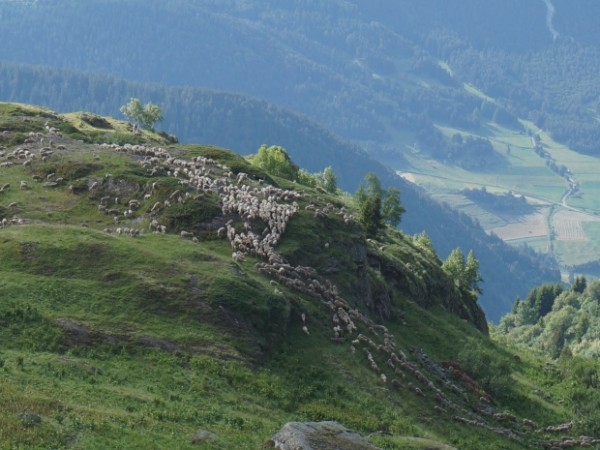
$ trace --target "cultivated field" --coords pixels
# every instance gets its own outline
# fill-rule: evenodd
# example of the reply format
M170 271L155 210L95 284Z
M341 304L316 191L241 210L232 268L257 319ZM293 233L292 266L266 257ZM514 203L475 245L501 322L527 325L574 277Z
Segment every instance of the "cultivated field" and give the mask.
M447 203L479 221L484 228L515 245L526 244L542 252L552 249L558 261L566 268L599 260L600 253L600 159L580 154L554 141L530 122L521 121L528 132L508 129L491 122L485 129L473 133L443 125L436 126L445 136L450 137L457 133L462 135L488 138L504 162L493 171L471 171L439 161L423 159L421 154L416 153L406 156L411 168L401 172L402 177L424 188L435 198ZM526 196L528 203L538 206L537 212L525 215L496 212L473 203L462 194L461 190L485 187L488 193L503 194L509 192ZM539 134L541 145L550 157L543 158L534 151L530 134ZM564 166L568 171L561 175L549 168L550 162L559 167ZM568 196L570 182L577 182L578 188ZM549 219L550 205L554 205L554 211Z
M544 237L548 236L548 229L546 221L546 216L548 212L548 208L539 208L535 213L517 217L511 222L504 226L487 230L492 232L504 240L507 241Z
M554 215L552 224L555 234L555 239L559 241L588 241L590 240L584 229L583 224L588 223L600 222L600 218L587 214L563 209Z

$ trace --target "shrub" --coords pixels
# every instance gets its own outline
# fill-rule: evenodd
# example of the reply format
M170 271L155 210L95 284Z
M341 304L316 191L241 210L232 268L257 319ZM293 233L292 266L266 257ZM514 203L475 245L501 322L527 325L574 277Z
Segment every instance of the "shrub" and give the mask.
M484 347L480 342L468 342L458 356L458 360L462 367L488 392L495 396L501 396L506 394L510 388L512 381L511 375L512 369L512 365L509 359L501 356L489 349Z
M184 229L189 230L201 223L211 219L220 213L220 208L217 202L209 200L200 202L188 202L180 204L175 204L166 210L164 217L167 227L174 230L180 231Z
M287 151L282 146L272 146L268 147L263 144L259 149L257 153L252 160L252 164L268 172L273 175L293 181L297 180L300 168L293 163Z

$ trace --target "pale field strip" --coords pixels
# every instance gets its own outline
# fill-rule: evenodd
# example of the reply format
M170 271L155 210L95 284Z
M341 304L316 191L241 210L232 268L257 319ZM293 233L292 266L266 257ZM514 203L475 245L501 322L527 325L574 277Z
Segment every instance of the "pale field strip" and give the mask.
M582 224L588 222L600 222L600 218L595 217L591 215L575 211L561 210L556 213L553 218L553 226L555 233L555 238L558 240L571 241L588 241L589 239L584 230Z
M522 216L520 216L513 222L501 227L492 228L487 230L488 234L492 232L503 240L508 241L528 238L548 236L548 230L546 220L547 208L540 208L535 213Z
M417 184L416 178L415 174L408 172L397 172L398 175L402 178L411 183L416 184Z

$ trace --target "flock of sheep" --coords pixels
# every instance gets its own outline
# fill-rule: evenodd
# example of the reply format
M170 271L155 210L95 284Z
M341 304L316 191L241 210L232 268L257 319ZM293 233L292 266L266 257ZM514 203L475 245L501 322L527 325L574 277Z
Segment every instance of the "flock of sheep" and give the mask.
M244 173L234 174L226 167L206 158L198 157L190 161L173 158L165 151L153 149L141 162L151 174L165 173L181 178L181 185L201 193L208 191L219 193L222 204L222 215L238 217L242 225L242 232L233 218L217 231L219 237L228 239L232 248L234 261L242 261L248 254L264 260L256 264L257 270L287 288L316 299L329 310L332 323L332 340L341 343L349 341L352 354L360 347L369 365L384 385L389 383L393 389L406 388L421 396L431 395L437 403L433 410L438 414L448 414L449 409L457 413L450 417L457 422L483 428L516 441L538 425L528 419L523 419L519 425L515 416L505 412L496 412L490 403L491 397L479 390L480 402L486 406L475 413L448 397L435 384L440 383L467 403L468 399L465 390L457 385L452 379L462 379L453 371L436 364L421 351L415 352L422 368L410 361L404 352L397 347L393 337L385 326L376 323L355 308L339 294L338 288L329 280L321 278L314 268L290 265L276 249L290 221L299 211L299 201L303 198L303 194L270 186L252 180ZM331 214L342 215L346 224L354 220L346 211L329 205L321 209L310 203L305 210L314 212L315 219L322 219ZM566 439L544 443L549 448L568 448L575 445L590 446L600 441L585 436L578 439ZM566 432L571 428L571 423L539 429L540 432L553 433ZM301 313L302 332L310 334L306 314ZM491 426L480 415L500 423L510 423L512 427ZM129 147L134 154L147 153L148 149ZM408 374L419 383L404 382ZM257 224L265 224L262 232L255 231ZM170 197L178 196L181 202L181 192L174 192ZM376 360L386 360L383 369ZM431 380L431 375L435 376L436 382ZM128 148L118 148L122 152ZM282 293L276 286L276 292Z
M106 232L121 235L138 236L145 232L168 233L167 226L160 222L161 212L173 205L202 199L207 194L219 195L222 216L230 219L216 231L217 237L229 240L233 261L240 262L250 255L260 260L256 265L257 271L271 278L277 293L284 294L278 288L282 286L315 299L326 308L331 318L331 339L340 343L348 343L352 354L360 349L370 367L384 386L390 385L394 389L406 388L420 396L431 396L437 403L433 410L438 414L448 414L449 409L457 413L450 417L456 422L484 428L512 439L521 439L526 429L537 428L536 423L524 418L519 426L513 414L495 412L490 404L491 399L483 393L479 401L487 405L476 414L455 401L449 399L436 384L440 384L467 402L466 392L452 380L461 380L456 368L445 368L433 361L421 351L415 352L417 364L410 361L404 352L397 347L393 336L385 326L376 323L345 300L331 281L320 276L314 268L290 265L276 249L290 222L300 211L299 202L305 199L305 194L268 185L261 180L254 180L244 173L234 174L229 167L211 159L199 156L190 160L175 157L166 148L141 145L116 145L102 144L102 150L126 153L137 159L151 177L175 177L178 181L178 187L161 200L155 200L141 221L139 212L145 203L151 201L160 185L160 178L140 194L141 198L121 199L117 196L103 195L103 188L109 175L103 179L89 180L87 185L89 197L98 200L98 210L112 217L117 229L105 228ZM47 161L58 150L65 150L64 146L55 144L52 139L60 137L60 131L47 126L47 135L32 132L24 144L9 152L0 146L0 167L8 167L19 163L25 167L31 167L36 160ZM303 209L313 212L316 221L334 214L341 216L346 224L352 224L355 220L347 210L329 204L322 209L311 203ZM548 448L566 448L576 445L586 447L600 443L597 439L582 437L549 442ZM32 175L33 182L45 182L48 188L66 183L64 179L48 174L45 180L40 175ZM499 422L510 422L513 428L495 427L487 424L480 414ZM572 423L538 430L548 433L569 431ZM308 317L302 312L301 325L303 333L310 334ZM21 218L2 218L1 226L25 222ZM193 231L181 230L180 237L198 242ZM21 180L20 189L30 189L28 181ZM6 184L0 188L0 194L11 187ZM146 229L133 225L148 222ZM405 382L408 376L417 382ZM69 188L74 193L76 188L72 184Z

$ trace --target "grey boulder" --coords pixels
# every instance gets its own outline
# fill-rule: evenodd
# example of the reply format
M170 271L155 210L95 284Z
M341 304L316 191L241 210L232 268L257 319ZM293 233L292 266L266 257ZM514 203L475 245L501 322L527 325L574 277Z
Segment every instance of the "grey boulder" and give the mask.
M325 422L290 422L284 425L280 431L275 434L269 442L272 448L280 450L380 450L359 435L347 429L336 421L327 421Z

